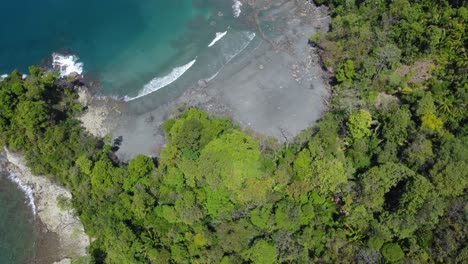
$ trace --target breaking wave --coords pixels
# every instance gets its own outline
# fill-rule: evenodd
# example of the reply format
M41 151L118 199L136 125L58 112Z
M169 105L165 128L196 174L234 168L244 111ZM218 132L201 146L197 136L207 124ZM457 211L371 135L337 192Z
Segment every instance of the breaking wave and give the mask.
M247 39L238 49L234 50L231 52L225 53L224 55L226 59L226 64L228 63L243 51L247 48L256 35L254 32L243 32L243 37L245 37Z
M238 0L235 0L232 6L233 10L233 14L235 18L239 17L242 11L241 8L243 4Z
M196 60L197 59L195 59L190 62L182 66L174 68L169 74L163 77L157 77L153 79L143 87L143 89L139 92L137 96L133 97L124 96L124 101L130 101L144 96L154 92L172 83L182 76L183 74L195 64Z
M31 187L23 183L19 177L15 174L11 172L9 172L8 175L8 179L15 183L25 194L26 198L27 196L28 203L32 210L34 217L36 214L36 209L33 192Z
M209 47L213 46L214 44L224 37L227 33L227 31L223 32L218 32L217 31L216 36L213 40L208 46Z
M74 72L78 73L80 76L83 72L83 63L79 62L78 61L78 57L74 55L64 55L57 53L53 53L52 56L53 61L52 62L52 68L59 71L61 77L64 77L69 75Z
M243 32L242 36L248 39L237 49L233 50L229 52L224 53L225 62L217 72L210 77L205 79L206 82L209 82L216 78L223 68L238 55L247 48L254 38L255 38L256 34L252 32Z

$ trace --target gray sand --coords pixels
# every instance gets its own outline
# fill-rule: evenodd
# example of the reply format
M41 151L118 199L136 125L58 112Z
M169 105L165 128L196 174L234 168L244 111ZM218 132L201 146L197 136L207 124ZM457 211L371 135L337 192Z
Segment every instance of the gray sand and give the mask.
M162 122L182 105L198 107L213 115L229 117L244 129L260 134L274 137L281 141L289 140L319 119L326 108L324 102L328 94L324 71L320 67L317 51L307 43L309 36L318 30L327 32L330 19L325 8L318 8L305 1L293 1L278 0L274 1L254 1L258 9L262 10L260 18L262 22L261 28L268 33L258 31L256 39L245 51L223 69L216 78L208 82L201 80L193 87L189 88L178 98L145 113L132 114L130 110L112 114L107 119L108 125L113 125L112 136L123 136L123 143L117 154L124 161L138 154L155 155L160 151L166 142L161 127ZM139 104L136 99L129 104Z

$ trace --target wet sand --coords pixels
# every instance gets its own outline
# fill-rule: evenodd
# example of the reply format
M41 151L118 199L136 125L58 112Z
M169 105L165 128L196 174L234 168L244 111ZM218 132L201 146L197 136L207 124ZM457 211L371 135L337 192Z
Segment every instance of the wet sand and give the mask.
M36 222L37 229L39 230L39 234L35 244L35 253L32 259L29 263L32 264L47 264L62 260L62 257L60 251L60 240L59 235L53 232L48 231L46 225L37 217Z
M200 108L212 115L228 117L244 129L257 134L274 137L281 142L288 141L318 120L326 109L324 101L328 96L326 74L320 65L318 51L307 43L310 35L318 31L327 31L330 19L324 7L316 7L306 1L289 1L283 0L265 1L251 1L258 13L258 18L253 15L250 19L252 24L261 21L257 31L257 37L246 50L227 65L221 71L212 81L200 80L174 100L142 113L141 111L131 111L141 103L137 100L130 102L126 109L110 111L102 126L109 128L113 137L122 136L123 142L117 154L124 161L138 154L156 155L166 143L161 124L182 106Z

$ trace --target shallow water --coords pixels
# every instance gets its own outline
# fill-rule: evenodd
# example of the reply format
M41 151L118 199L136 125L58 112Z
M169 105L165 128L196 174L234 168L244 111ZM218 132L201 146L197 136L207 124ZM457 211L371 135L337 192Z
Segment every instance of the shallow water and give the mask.
M248 11L245 5L239 18L233 8L235 0L141 0L137 1L125 0L91 0L73 1L45 0L41 1L24 0L21 5L11 1L2 4L2 23L0 29L1 40L0 45L0 73L6 73L16 68L26 72L28 65L37 64L48 66L52 64L52 53L75 54L83 65L83 73L88 80L93 80L100 84L102 93L129 100L137 97L141 97L174 82L183 75L189 75L192 82L213 76L249 39L246 35L253 31L242 18ZM227 32L226 35L212 46L208 47L218 32Z
M244 17L249 13L248 7L233 7L235 0L89 0L74 1L51 0L23 0L20 4L13 1L2 2L0 9L2 16L0 27L0 75L11 72L14 68L26 73L29 65L36 64L52 68L53 61L75 63L75 69L82 71L84 78L98 84L100 93L131 101L131 106L136 112L145 111L170 100L201 79L208 79L214 76L220 69L244 50L255 37L254 30ZM0 263L24 263L33 255L36 236L32 210L26 203L25 194L3 174L0 178ZM53 54L67 55L67 57L56 56L53 60ZM221 38L216 39L218 33L223 33ZM61 71L70 72L69 68Z
M27 263L31 260L35 253L35 242L37 238L37 226L28 200L24 192L14 183L8 179L8 174L1 172L0 175L0 263L19 264Z

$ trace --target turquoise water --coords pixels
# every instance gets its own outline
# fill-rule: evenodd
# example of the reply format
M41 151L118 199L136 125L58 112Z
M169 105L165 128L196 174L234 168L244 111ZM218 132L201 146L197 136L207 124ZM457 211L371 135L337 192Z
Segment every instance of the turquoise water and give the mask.
M52 65L51 53L75 54L83 64L85 78L99 84L101 93L127 99L139 97L164 87L180 77L182 72L192 77L190 81L211 77L250 39L247 32L252 31L242 17L249 11L242 9L242 15L237 19L233 13L233 0L88 0L74 1L52 0L24 0L19 4L11 0L1 4L2 22L0 26L0 73L6 73L15 68L25 71L30 64ZM207 46L214 39L216 32L228 31L227 35L212 47Z
M37 236L37 232L33 214L25 194L19 189L17 185L10 181L5 173L0 173L0 263L17 264L21 264L28 263L34 254L34 244Z
M75 1L53 0L24 0L20 3L13 1L3 1L0 7L2 19L0 25L0 74L8 73L15 69L26 72L29 65L36 64L52 68L52 54L75 55L83 66L83 73L85 80L99 87L98 93L115 96L129 101L134 111L145 111L164 103L181 93L199 80L211 78L229 62L243 51L255 38L254 30L245 17L250 11L244 5L240 17L234 16L233 7L234 0L85 0ZM0 263L24 263L32 255L36 232L31 211L25 203L24 193L2 175L0 179ZM212 46L208 47L218 32L227 34Z

